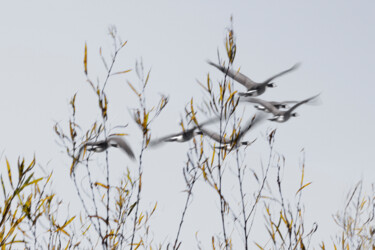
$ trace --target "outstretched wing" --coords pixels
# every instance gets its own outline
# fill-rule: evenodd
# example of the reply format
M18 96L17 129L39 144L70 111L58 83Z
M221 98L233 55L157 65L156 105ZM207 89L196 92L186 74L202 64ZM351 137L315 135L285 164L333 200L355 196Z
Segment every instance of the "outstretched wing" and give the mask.
M316 98L321 94L317 94L317 95L311 97L299 102L290 108L287 112L291 113L292 112L301 105L307 103Z
M255 103L259 104L265 108L270 112L275 115L279 115L280 111L273 105L269 102L258 98L251 97L249 98L243 99L243 100L248 102Z
M156 146L163 142L165 142L171 139L172 138L179 136L180 136L185 132L178 132L180 133L176 133L161 137L162 138L158 138L154 140L150 141L149 146L152 147Z
M149 144L150 147L154 147L160 144L160 143L172 140L174 137L178 137L183 135L184 134L188 134L192 132L196 129L197 129L197 126L194 126L194 127L178 133L172 134L159 138L155 140L152 140ZM218 116L213 118L209 119L201 123L199 123L199 127L201 127L215 122L219 120Z
M297 101L271 101L270 103L275 106L282 105L291 104L295 104L299 102Z
M248 89L250 89L254 87L254 86L258 84L256 83L248 77L239 72L237 72L228 68L221 66L210 61L206 61L209 62L207 63L215 67L232 78L236 81L244 86Z
M200 128L200 130L203 134L203 135L207 136L216 141L220 143L220 142L223 143L223 139L221 139L220 135L216 133L211 131L204 128Z
M115 142L119 148L120 147L133 161L135 158L134 154L132 150L128 144L123 138L119 137L115 136L117 137L109 137L108 139L108 143L111 144L111 142Z
M265 120L267 115L262 112L257 112L245 125L243 129L240 133L238 137L238 141L239 140L251 129L252 129L256 128L259 124Z
M285 74L295 70L300 66L300 63L296 63L296 64L292 66L292 67L277 74L267 79L264 83L268 83L275 79L276 78L277 78Z

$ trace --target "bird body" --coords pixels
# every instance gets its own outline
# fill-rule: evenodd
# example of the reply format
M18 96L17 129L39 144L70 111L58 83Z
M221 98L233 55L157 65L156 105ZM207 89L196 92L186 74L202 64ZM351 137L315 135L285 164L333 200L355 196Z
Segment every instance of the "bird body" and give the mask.
M242 131L236 136L231 138L232 139L227 140L219 135L218 133L208 130L204 128L200 128L200 130L203 134L204 135L209 137L213 140L219 143L220 143L219 148L221 147L225 147L230 148L237 145L248 145L249 142L243 141L241 141L242 137L252 128L253 129L258 125L265 119L265 116L261 113L257 113L251 120L247 122Z
M171 142L184 142L188 141L200 133L199 131L196 131L197 127L193 127L193 128L183 131L185 132L178 133L174 135L169 136L162 141Z
M228 151L230 151L235 148L239 146L236 144L232 144L226 143L228 144L222 144L218 146L215 146L216 149L224 149ZM246 146L246 147L250 145L256 141L256 139L252 140L254 141L242 141L238 143L241 146Z
M151 141L149 145L152 147L160 144L163 142L185 142L190 140L197 135L201 135L202 133L201 131L197 130L198 126L194 126L194 127L183 131L179 133L177 133L170 135L165 136L155 140ZM212 118L200 124L200 127L210 124L218 120L218 118Z
M297 101L268 101L268 103L272 104L275 108L279 110L281 109L285 109L289 108L289 105L287 104L294 104L299 102ZM262 105L258 103L254 106L254 107L259 110L265 112L270 113L270 112L267 108ZM240 100L240 102L253 102L251 101L255 98L251 97L241 97Z
M84 149L88 151L98 152L102 152L106 150L110 147L114 147L122 149L131 159L135 159L134 153L126 141L122 138L118 136L111 136L104 140L93 142L87 142L82 146L81 147L79 151L79 156Z
M301 105L307 103L316 98L320 95L319 94L301 101L297 103L287 110L281 110L276 107L270 102L256 98L251 98L247 99L247 101L258 104L263 107L267 110L275 116L269 119L269 120L277 122L285 122L291 118L291 117L295 117L299 115L293 111Z
M292 67L277 74L260 83L255 82L248 77L241 73L222 66L214 63L210 61L208 61L209 64L215 67L233 79L247 88L247 92L239 92L238 95L243 96L258 96L264 93L265 92L267 87L275 87L277 86L273 83L271 81L277 78L298 68L300 64L296 64L292 66Z
M106 150L110 147L114 147L122 149L132 160L136 160L134 154L132 150L126 141L122 138L118 136L110 136L104 140L87 142L85 143L79 148L77 156L74 157L71 169L71 173L72 175L77 165L80 161L80 156L81 158L82 153L85 150L98 153L102 152Z

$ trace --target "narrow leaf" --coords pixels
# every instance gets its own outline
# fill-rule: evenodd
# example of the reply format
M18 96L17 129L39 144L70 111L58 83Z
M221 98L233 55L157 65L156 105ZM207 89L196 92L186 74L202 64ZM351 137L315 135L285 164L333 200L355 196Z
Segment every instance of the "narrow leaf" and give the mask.
M313 182L310 182L306 184L301 187L296 193L296 195L303 189L312 183Z
M8 175L11 186L13 187L12 177L11 174L10 165L8 161L8 159L6 159L6 163L7 167Z
M87 72L87 43L85 43L84 58L84 70L86 77L88 73Z
M133 70L131 69L127 70L126 70L118 72L111 74L112 75L122 74L127 73Z

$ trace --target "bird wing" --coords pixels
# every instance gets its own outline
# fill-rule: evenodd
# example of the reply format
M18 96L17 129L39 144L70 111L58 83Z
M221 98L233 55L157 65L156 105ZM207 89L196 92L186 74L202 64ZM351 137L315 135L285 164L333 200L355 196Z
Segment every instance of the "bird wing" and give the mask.
M200 128L200 130L204 135L209 137L214 140L220 143L220 142L223 143L223 139L221 138L219 134L216 133L203 128Z
M151 147L157 146L159 144L166 141L167 140L174 137L183 135L185 133L187 134L192 132L197 129L197 126L194 126L194 127L181 132L168 135L157 139L150 142L149 145ZM219 117L215 117L210 119L209 119L201 123L199 123L199 127L201 127L215 122L219 120Z
M166 141L167 140L176 136L179 136L183 134L185 132L179 132L181 133L177 133L164 136L159 138L155 140L150 141L149 146L152 147L153 147L161 143Z
M240 133L238 137L238 141L239 140L251 129L253 129L257 127L260 123L266 119L266 114L262 112L257 112L253 117L253 118L248 121L245 125L243 130Z
M236 81L244 86L248 89L250 89L257 85L258 83L255 82L248 77L239 72L224 67L216 64L210 61L207 63L217 68L225 74L226 74L232 78Z
M200 125L197 127L200 127L214 123L214 122L219 121L220 117L216 116L214 117L209 119L201 123L197 123Z
M252 103L256 103L262 105L264 107L273 114L275 115L279 115L280 111L273 105L269 102L258 98L251 97L246 99L245 100Z
M297 101L272 101L270 102L271 104L276 106L277 105L290 104L294 104L299 102Z
M264 83L268 83L275 79L276 78L281 76L292 71L296 70L300 65L300 63L296 63L296 64L292 66L292 67L277 74L269 78L265 81L264 82Z
M129 157L134 160L135 158L134 154L132 150L128 144L123 138L119 137L115 136L117 137L109 137L108 140L109 145L111 141L115 142L124 152L126 152Z
M311 97L299 102L290 108L287 112L291 113L294 110L301 105L307 103L316 98L321 94L317 94L317 95Z

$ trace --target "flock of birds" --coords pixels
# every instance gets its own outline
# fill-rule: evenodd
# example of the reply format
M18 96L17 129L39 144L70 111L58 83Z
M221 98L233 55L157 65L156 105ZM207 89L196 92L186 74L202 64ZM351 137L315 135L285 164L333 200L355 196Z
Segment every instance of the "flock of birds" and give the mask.
M290 68L275 75L260 83L255 82L243 74L212 62L208 60L208 64L212 65L223 73L242 85L247 88L246 92L239 92L238 95L241 102L252 103L256 109L261 111L246 123L243 130L234 138L228 139L222 137L217 133L206 129L205 126L213 123L219 120L219 118L212 118L191 128L178 133L165 136L155 140L150 141L149 147L153 147L168 142L185 142L190 140L197 135L203 135L220 144L217 148L224 148L231 149L243 145L249 145L254 141L242 141L243 136L252 128L258 125L265 120L266 113L270 113L274 116L267 120L283 123L287 121L292 117L298 116L295 111L299 106L308 103L317 98L319 94L301 101L284 101L280 102L272 101L267 101L254 97L259 96L265 92L267 88L272 88L277 86L271 81L281 76L297 69L300 64L296 64ZM114 147L122 149L131 159L135 159L134 153L128 143L121 136L111 136L104 140L87 142L82 145L78 153L77 160L85 149L92 152L102 152L106 150L110 147ZM289 107L292 103L293 106Z

